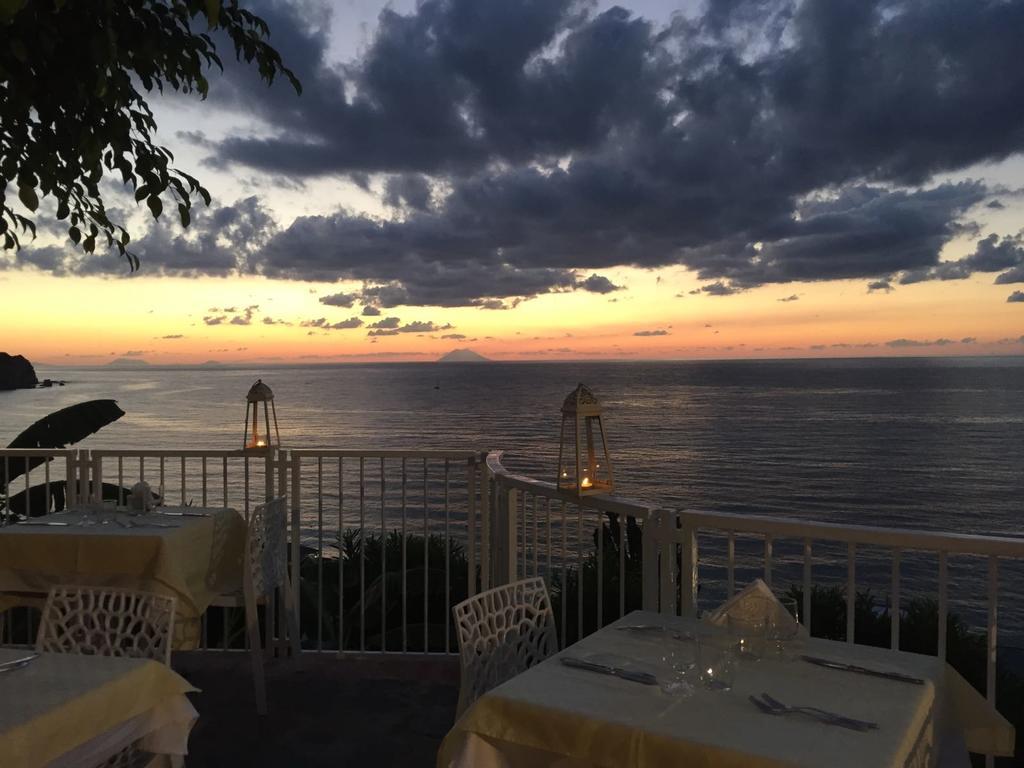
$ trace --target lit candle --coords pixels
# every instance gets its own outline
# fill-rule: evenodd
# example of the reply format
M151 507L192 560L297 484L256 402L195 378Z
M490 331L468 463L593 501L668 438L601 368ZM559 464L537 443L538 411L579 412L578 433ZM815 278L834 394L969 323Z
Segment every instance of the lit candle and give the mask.
M257 447L265 447L267 443L263 440L259 440L255 443Z
M592 482L589 477L583 476L581 483L581 488L587 488L592 487Z

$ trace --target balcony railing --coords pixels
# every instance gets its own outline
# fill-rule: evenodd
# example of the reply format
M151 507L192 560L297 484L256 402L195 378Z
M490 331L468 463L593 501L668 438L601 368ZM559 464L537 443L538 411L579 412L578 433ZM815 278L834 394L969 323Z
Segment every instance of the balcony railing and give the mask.
M858 566L868 561L875 576L886 562L891 648L901 648L902 605L909 592L920 598L932 581L922 578L922 557L932 558L937 620L936 653L946 656L952 562L970 562L973 617L984 627L986 695L995 702L999 637L1000 572L1024 567L1024 539L811 522L779 517L661 509L655 504L612 496L575 497L547 482L511 473L502 464L502 453L467 450L380 450L310 448L254 453L237 450L2 450L0 456L6 478L18 474L3 490L10 499L44 481L44 494L24 493L17 514L38 514L52 505L51 483L63 483L68 504L117 493L141 478L162 489L169 503L233 506L246 516L253 505L278 494L288 496L290 508L290 562L306 650L344 654L450 654L456 652L450 607L480 590L526 576L543 575L551 590L563 647L638 607L670 613L690 612L722 600L755 574L779 587L781 577L802 588L802 622L811 626L815 570L845 574L845 639L855 641ZM227 615L205 628L220 638L209 646L233 647ZM272 610L266 628L274 635Z

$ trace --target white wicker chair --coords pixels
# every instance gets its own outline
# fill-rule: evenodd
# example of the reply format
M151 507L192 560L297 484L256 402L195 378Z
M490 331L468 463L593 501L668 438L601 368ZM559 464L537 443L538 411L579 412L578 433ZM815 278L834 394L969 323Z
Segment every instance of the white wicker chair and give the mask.
M545 659L558 650L554 618L548 593L543 579L538 577L520 581L488 590L466 600L453 607L460 653L461 681L457 717L486 692Z
M287 566L287 506L285 497L278 497L264 504L256 506L249 519L245 547L246 561L242 576L242 591L216 597L211 605L226 608L244 607L258 715L267 714L267 704L258 611L258 605L268 605L275 595L282 596L287 620L289 639L293 656L297 656L300 651L297 614Z
M176 598L140 591L82 586L61 586L50 588L36 639L36 650L40 652L85 654L152 659L169 665Z
M82 586L55 586L50 589L43 611L36 641L36 652L63 653L151 659L169 665L176 598L140 591ZM144 751L132 743L94 768L142 768L159 762L161 757Z

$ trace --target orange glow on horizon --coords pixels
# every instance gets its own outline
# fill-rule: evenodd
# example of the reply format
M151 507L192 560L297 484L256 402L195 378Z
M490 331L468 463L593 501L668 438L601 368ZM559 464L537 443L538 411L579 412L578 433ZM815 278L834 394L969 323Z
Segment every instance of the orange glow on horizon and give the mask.
M121 356L155 364L342 362L384 360L433 360L454 348L468 347L490 358L502 360L765 358L775 357L985 354L1024 354L1024 303L1006 303L1006 286L991 285L991 278L900 286L890 294L867 294L864 281L765 286L727 297L689 294L699 283L684 270L647 271L622 268L608 274L627 289L606 295L579 292L542 295L503 312L473 308L400 307L381 310L381 316L360 316L361 305L345 308L322 305L317 297L359 286L273 281L262 278L56 278L26 271L6 273L3 313L8 352L23 354L38 364L101 365ZM438 331L368 337L368 324L388 316L400 318L400 323L434 322ZM333 331L302 324L322 318L327 325L359 317L363 326ZM246 307L256 307L246 319Z

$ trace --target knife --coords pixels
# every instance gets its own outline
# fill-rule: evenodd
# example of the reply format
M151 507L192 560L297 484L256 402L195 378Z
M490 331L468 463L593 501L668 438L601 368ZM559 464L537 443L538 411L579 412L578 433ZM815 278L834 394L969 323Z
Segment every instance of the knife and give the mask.
M6 662L0 663L0 673L14 670L25 666L40 656L37 652L32 654L19 658L10 660Z
M883 671L868 668L853 664L833 661L817 657L804 655L800 658L806 662L822 667L899 681L923 686L926 680L897 672Z
M654 675L644 672L627 670L622 668L601 664L573 657L560 657L561 663L567 666L610 675L646 685L656 685L658 681Z
M26 520L20 521L15 525L42 526L60 526L65 527L70 525L70 523L61 521Z

